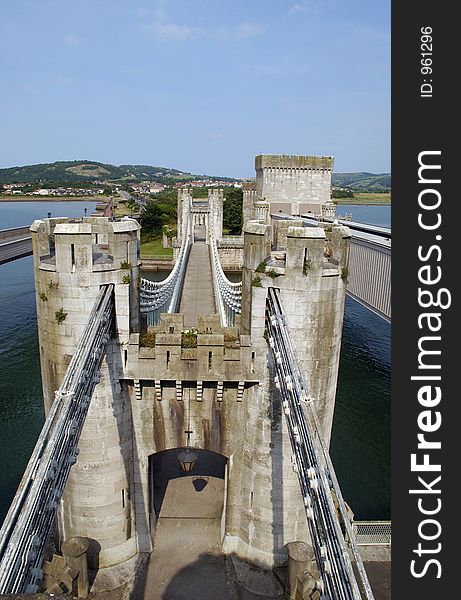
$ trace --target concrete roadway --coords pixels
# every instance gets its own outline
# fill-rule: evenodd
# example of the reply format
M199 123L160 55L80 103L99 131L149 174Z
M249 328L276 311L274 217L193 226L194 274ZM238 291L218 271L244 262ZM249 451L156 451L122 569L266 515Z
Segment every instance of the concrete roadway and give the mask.
M216 309L214 296L212 275L208 245L203 242L195 242L192 246L187 267L181 300L179 312L184 314L184 327L195 327L197 324L197 315L200 314L208 315L216 313Z

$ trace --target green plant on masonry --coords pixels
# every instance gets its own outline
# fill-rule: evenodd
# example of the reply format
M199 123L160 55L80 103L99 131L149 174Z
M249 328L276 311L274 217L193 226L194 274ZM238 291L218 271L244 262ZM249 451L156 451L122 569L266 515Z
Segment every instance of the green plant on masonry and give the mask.
M310 259L306 259L304 262L303 267L303 274L306 275L310 271L312 266L312 262Z
M57 289L59 285L58 283L54 283L52 280L48 283L48 287L50 290Z
M131 282L131 276L129 275L124 275L122 278L122 283L125 284L130 284Z
M238 339L236 336L226 333L224 335L224 344L226 348L233 349L237 349L239 348Z
M145 347L154 348L155 346L155 340L156 336L155 332L151 332L147 331L140 334L140 346Z
M68 313L64 312L62 307L57 311L55 313L55 319L58 324L59 324L63 323L66 318Z
M271 269L265 273L271 278L276 278L280 276L281 274L282 273L278 273L275 269Z
M266 261L262 261L257 267L255 270L255 272L260 273L265 273L266 265Z
M344 282L346 285L348 282L349 270L350 269L346 266L342 268L341 277L341 278Z
M181 346L184 348L196 348L197 346L197 330L193 329L190 329L182 331L181 338Z
M41 292L39 295L40 298L43 302L48 301L48 297L47 296L44 292Z
M262 281L261 277L257 276L255 277L254 278L252 284L253 287L262 287Z
M124 261L122 261L120 267L122 269L131 269L131 263Z

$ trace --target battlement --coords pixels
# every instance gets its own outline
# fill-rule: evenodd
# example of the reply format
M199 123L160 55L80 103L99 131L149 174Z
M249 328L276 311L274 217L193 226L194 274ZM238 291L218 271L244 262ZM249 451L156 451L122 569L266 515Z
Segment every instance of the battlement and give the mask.
M68 273L79 272L94 272L127 268L139 264L139 225L134 219L124 219L117 221L102 217L89 217L77 219L65 218L35 220L30 228L32 235L34 247L34 255L40 270Z
M332 156L314 156L292 155L275 155L270 154L266 155L257 155L255 158L255 167L256 171L267 168L276 169L291 169L314 170L324 170L333 171L334 159Z
M166 314L161 314L159 325L148 327L145 333L131 335L125 368L123 376L128 379L151 380L155 379L168 381L187 380L234 382L243 381L260 381L255 371L255 356L252 350L249 336L240 334L237 327L224 327L220 325L219 315L199 315L197 328L184 328L184 314Z

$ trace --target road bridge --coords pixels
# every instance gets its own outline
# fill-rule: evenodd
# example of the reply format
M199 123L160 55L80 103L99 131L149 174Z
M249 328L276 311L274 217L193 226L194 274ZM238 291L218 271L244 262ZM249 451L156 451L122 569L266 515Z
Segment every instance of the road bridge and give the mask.
M0 265L32 254L32 240L29 226L2 230L0 232Z
M299 221L305 226L329 226L325 223L335 223L347 226L351 233L351 242L347 278L348 282L347 291L348 295L388 322L391 322L391 229L379 226L350 221L326 219L319 220L304 215L296 216L285 214L271 215L275 220L286 219Z

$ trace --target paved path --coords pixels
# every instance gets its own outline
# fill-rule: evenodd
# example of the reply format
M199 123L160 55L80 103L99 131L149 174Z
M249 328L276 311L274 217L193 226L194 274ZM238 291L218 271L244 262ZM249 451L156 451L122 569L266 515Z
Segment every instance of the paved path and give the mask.
M224 480L214 477L197 478L190 476L170 480L167 489L157 524L153 551L150 556L143 580L138 583L137 590L132 596L132 600L283 600L282 590L272 573L260 571L238 559L222 556L221 551L221 521L224 499Z
M238 596L228 583L225 570L225 559L220 554L221 517L224 499L224 480L210 477L203 491L196 491L193 484L194 476L170 480L157 524L154 548L148 564L143 596L145 600L237 600Z
M208 245L202 242L197 242L192 245L186 272L179 312L184 314L184 323L185 327L195 327L197 324L197 315L200 314L208 315L216 313L212 276Z

